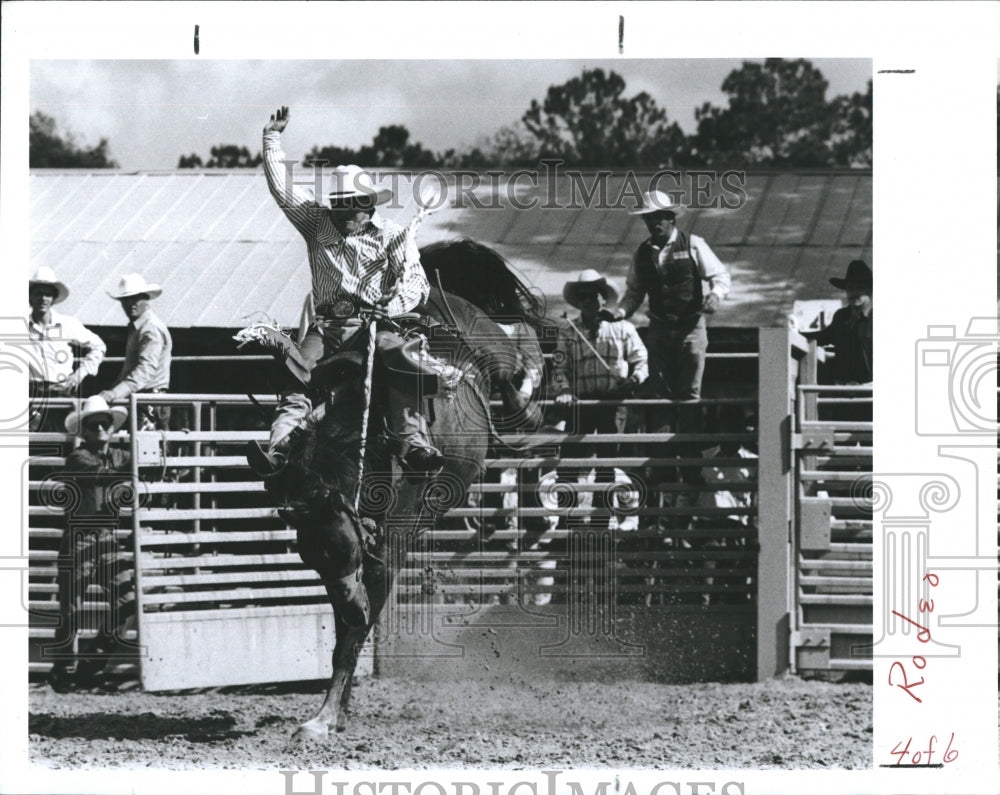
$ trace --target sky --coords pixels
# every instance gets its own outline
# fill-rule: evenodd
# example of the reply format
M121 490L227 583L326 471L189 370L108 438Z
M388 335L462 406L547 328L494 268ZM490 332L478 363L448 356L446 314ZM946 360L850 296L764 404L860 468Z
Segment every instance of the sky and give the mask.
M284 141L289 156L300 156L316 145L358 146L370 142L381 125L404 124L410 131L412 140L434 151L467 147L520 118L533 99L543 100L547 88L580 75L584 68L613 69L626 80L626 97L646 90L687 133L695 129L694 109L703 103L726 104L720 86L728 73L743 63L737 59L608 59L604 60L388 60L312 61L278 60L32 60L30 72L30 108L56 118L60 130L72 132L80 145L91 146L108 137L111 155L126 170L175 169L179 156L195 153L207 161L210 147L222 143L246 146L252 153L260 150L260 128L277 106L288 105L293 115ZM829 81L828 97L863 90L873 73L870 59L811 59Z

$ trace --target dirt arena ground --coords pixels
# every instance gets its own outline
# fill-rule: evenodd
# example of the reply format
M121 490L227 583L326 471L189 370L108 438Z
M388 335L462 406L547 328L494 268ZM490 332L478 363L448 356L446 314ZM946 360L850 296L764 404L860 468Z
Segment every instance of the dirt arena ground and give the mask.
M346 730L321 743L289 747L288 739L299 721L309 717L323 699L317 684L172 694L144 694L133 683L120 689L56 694L45 684L31 684L29 728L32 763L53 768L282 769L334 769L465 768L538 769L547 767L821 769L859 769L872 765L872 688L870 684L816 682L787 677L762 683L662 685L641 682L597 683L508 681L504 683L456 682L446 687L397 679L363 678L355 686L352 718Z

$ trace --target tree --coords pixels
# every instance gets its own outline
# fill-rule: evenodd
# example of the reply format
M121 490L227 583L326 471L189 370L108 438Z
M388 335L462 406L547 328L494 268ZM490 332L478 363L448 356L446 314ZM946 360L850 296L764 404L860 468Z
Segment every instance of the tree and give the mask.
M441 156L443 167L457 169L484 169L500 167L517 168L530 166L537 163L539 158L539 149L536 139L530 135L522 123L516 122L512 125L506 125L491 136L482 136L471 149L459 151L449 150Z
M642 92L630 98L624 96L625 80L615 72L593 69L560 85L550 86L542 104L535 99L520 119L537 141L540 157L559 158L572 166L671 166L684 159L685 139L677 123L668 124L666 110L659 107L649 94Z
M359 159L357 150L330 145L322 147L315 146L303 157L303 165L307 166L317 162L335 165L353 163L359 163Z
M223 145L213 146L210 150L212 157L206 164L206 168L254 168L262 164L263 160L261 152L251 156L249 150L245 147L239 147L227 144Z
M763 64L746 62L727 76L721 87L728 96L728 107L722 108L706 103L696 110L697 131L690 141L693 156L698 162L715 166L781 166L822 167L832 164L831 140L836 114L834 106L825 99L828 83L820 71L805 59L791 60L770 57Z
M358 150L332 145L321 147L314 147L304 156L304 164L308 165L318 161L331 165L354 163L366 168L426 168L439 167L442 163L442 157L425 148L419 143L410 143L410 132L404 125L390 125L380 127L371 144L364 145Z
M426 149L419 143L409 143L410 131L402 125L381 126L370 146L362 146L357 157L365 166L395 168L428 168L437 166L441 163L437 155Z
M871 167L873 162L872 122L873 114L873 81L869 79L865 94L858 92L848 95L839 95L833 101L835 116L832 140L832 151L834 164L839 166L856 167ZM998 106L1000 106L1000 89L998 89Z
M29 119L29 168L118 168L119 164L109 157L109 143L107 138L101 138L97 146L87 148L79 146L73 133L60 134L55 119L37 110Z
M231 144L221 144L210 148L211 158L205 164L199 155L195 154L180 157L177 168L254 168L262 164L263 160L262 155L258 153L252 156L247 148Z

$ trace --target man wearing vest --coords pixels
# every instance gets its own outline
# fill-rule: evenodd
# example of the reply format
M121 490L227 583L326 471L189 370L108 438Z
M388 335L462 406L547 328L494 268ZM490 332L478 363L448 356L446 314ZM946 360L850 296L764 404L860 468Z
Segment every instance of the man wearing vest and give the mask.
M631 317L649 295L649 326L646 341L649 359L650 380L662 397L677 401L699 400L708 342L705 315L714 313L730 289L729 271L702 238L679 231L674 221L685 209L664 192L654 190L643 194L641 205L629 214L642 216L650 237L639 245L626 278L626 292L617 312L604 311L601 316L612 321ZM672 423L666 423L662 409L651 409L645 418L648 430L672 430L682 433L699 432L703 419L697 406L682 408L676 412ZM680 478L691 490L678 492L673 499L674 508L690 508L696 503L701 473L697 467L680 467ZM659 524L685 529L692 518L685 513L670 518L662 517ZM676 452L682 457L698 457L697 445L677 445ZM650 476L669 481L676 477L668 470Z
M641 206L629 213L641 216L651 236L639 245L626 279L626 292L617 312L603 311L602 318L611 321L630 318L648 295L650 324L646 344L648 350L651 376L661 378L666 397L676 400L693 400L699 398L707 346L706 314L713 314L730 289L729 271L701 237L680 232L674 220L686 209L660 190L643 193ZM708 293L704 291L703 282L708 284Z

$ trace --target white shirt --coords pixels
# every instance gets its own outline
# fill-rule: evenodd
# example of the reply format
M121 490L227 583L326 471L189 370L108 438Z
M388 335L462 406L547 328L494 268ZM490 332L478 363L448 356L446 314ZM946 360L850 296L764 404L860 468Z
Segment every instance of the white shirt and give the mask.
M29 363L29 376L31 380L58 383L64 381L74 370L74 354L71 345L76 344L86 352L79 365L80 378L96 374L106 352L106 346L101 338L89 330L77 318L50 310L50 320L48 324L35 322L30 313L27 317L28 335L33 342L35 356Z

